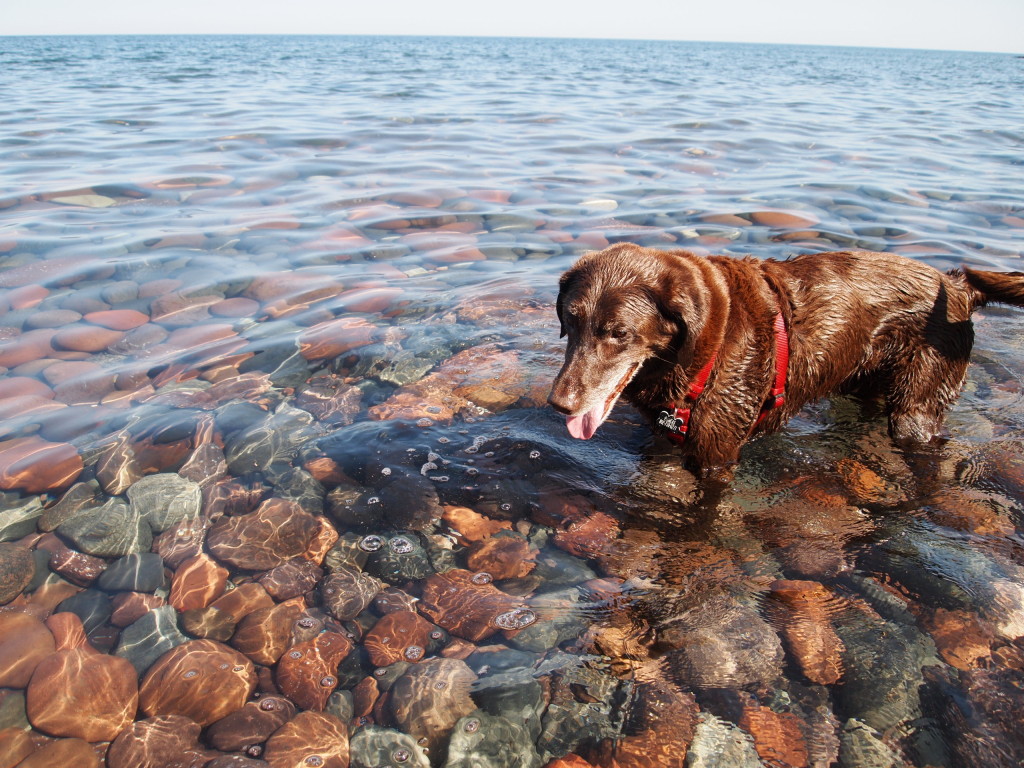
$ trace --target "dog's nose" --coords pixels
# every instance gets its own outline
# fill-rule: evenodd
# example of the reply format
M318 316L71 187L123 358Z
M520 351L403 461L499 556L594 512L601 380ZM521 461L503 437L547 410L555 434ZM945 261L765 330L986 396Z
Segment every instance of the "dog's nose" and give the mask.
M548 398L548 404L557 411L567 415L572 413L574 408L570 397L560 392L555 387L551 392Z

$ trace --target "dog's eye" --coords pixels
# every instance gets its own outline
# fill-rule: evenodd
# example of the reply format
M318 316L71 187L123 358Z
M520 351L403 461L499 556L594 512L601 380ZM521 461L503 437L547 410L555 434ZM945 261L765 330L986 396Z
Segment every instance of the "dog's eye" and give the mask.
M625 339L628 335L628 331L623 328L616 328L611 331L610 335L613 339L620 340Z

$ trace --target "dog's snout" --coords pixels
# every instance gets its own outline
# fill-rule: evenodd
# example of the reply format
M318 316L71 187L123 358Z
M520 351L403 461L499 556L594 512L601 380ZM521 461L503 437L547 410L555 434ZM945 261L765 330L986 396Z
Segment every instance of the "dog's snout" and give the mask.
M548 404L557 411L567 415L572 413L572 408L554 389L548 397Z

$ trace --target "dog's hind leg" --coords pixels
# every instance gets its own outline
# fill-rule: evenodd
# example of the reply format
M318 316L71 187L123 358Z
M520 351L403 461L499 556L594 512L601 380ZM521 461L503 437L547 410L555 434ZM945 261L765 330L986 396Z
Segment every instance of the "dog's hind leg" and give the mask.
M921 346L905 355L893 372L886 398L886 409L888 414L889 432L894 441L902 445L922 445L932 442L939 437L946 413L958 397L966 375L968 358L950 358L932 346Z

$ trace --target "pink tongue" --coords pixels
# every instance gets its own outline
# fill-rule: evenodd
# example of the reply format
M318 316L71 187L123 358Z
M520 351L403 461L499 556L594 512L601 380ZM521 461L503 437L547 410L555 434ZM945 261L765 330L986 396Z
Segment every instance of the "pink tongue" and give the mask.
M594 434L602 422L603 408L599 405L581 416L566 416L566 423L568 430L572 437L579 439L590 439Z

